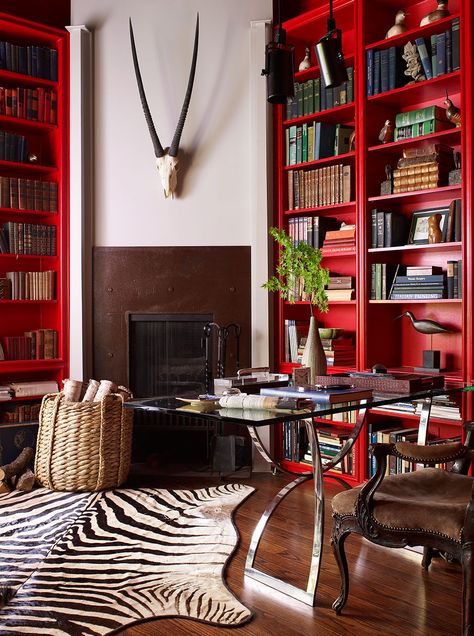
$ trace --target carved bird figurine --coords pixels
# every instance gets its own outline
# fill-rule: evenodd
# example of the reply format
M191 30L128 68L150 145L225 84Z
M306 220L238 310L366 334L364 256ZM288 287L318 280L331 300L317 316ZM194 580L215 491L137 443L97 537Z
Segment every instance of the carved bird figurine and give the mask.
M310 59L310 48L306 46L305 51L305 55L304 59L300 62L298 69L300 72L310 68L312 65Z
M420 22L420 27L431 23L446 17L451 14L447 8L448 3L447 0L438 0L437 9L431 12L424 16Z
M387 143L391 141L392 137L393 129L393 125L391 121L387 119L378 136L379 141L383 143Z
M422 334L426 334L430 335L440 333L451 333L451 330L445 327L439 323L435 321L428 319L416 319L412 312L406 311L394 319L398 319L407 316L410 320L415 330Z
M385 39L391 38L404 32L408 29L405 24L405 19L408 14L407 14L405 10L401 9L397 12L395 19L395 24L386 32Z
M446 98L444 101L446 108L446 116L448 120L456 125L456 127L461 127L461 112L459 108L455 106L449 98L447 91L446 93Z

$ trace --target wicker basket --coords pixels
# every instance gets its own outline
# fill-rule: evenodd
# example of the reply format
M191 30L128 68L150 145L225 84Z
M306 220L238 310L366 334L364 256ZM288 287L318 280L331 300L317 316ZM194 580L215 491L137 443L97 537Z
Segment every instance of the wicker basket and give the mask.
M43 396L40 412L40 420L35 461L35 472L38 483L51 490L72 491L96 491L120 486L127 478L130 466L131 456L133 412L129 409L123 408L123 397L114 393L107 395L99 402L73 402L65 400L62 392Z

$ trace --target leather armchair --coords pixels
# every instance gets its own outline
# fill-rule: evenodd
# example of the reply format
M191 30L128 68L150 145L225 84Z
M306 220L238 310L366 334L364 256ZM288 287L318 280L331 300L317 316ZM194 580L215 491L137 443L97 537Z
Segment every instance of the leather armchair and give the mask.
M461 563L463 575L463 636L474 636L474 478L466 474L474 458L474 423L465 423L467 433L465 443L449 443L426 446L404 442L393 444L376 444L373 448L377 468L374 476L362 486L337 494L332 501L333 514L332 545L341 574L341 593L332 606L338 615L346 603L349 589L348 567L344 549L344 541L351 532L360 534L370 541L387 547L424 546L422 566L428 568L434 550L438 551ZM387 460L390 455L427 466L408 473L385 476ZM431 466L443 462L454 462L452 470L448 471Z

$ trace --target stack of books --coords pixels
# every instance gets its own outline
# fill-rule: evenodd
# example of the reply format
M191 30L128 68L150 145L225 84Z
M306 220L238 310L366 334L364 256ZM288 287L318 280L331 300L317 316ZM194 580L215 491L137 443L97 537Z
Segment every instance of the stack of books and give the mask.
M340 336L336 338L321 339L328 367L351 367L355 366L355 349L351 338L346 336Z
M448 184L449 173L454 167L453 151L452 148L443 144L431 144L424 147L408 148L404 150L403 157L398 160L397 167L393 172L393 193L398 193L424 189L437 188Z
M0 401L8 401L12 399L11 390L10 386L8 385L0 385Z
M329 283L326 290L326 294L329 301L343 301L352 300L354 295L353 280L353 276L339 276L331 275Z
M355 225L343 224L339 230L327 231L325 237L323 244L323 248L333 251L351 251L355 250L356 240L356 230Z
M417 273L408 273L406 274L400 273L400 266L396 273L390 292L389 298L393 300L433 299L441 299L446 297L446 278L444 272L423 274Z
M395 123L394 140L398 141L417 137L452 128L454 125L447 120L445 108L435 105L398 113L395 118Z
M432 398L430 417L435 417L452 420L461 420L461 415L460 406L446 395L438 396ZM421 414L422 408L425 400L416 400L415 402L416 406L415 413L417 415Z
M318 436L319 448L322 462L324 463L333 459L341 450L349 436L349 430L342 427L328 426L326 427L318 427ZM347 454L343 460L331 469L334 472L345 474L353 474L353 459L352 452ZM304 453L302 463L312 463L312 458L310 448Z

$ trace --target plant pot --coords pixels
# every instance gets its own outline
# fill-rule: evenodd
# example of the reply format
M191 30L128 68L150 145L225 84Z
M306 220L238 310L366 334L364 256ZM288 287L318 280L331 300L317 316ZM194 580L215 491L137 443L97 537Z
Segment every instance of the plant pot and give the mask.
M302 365L310 368L311 372L311 383L314 383L315 376L322 375L326 375L327 371L327 361L320 337L317 322L314 316L311 316L308 334L306 343L302 357Z

